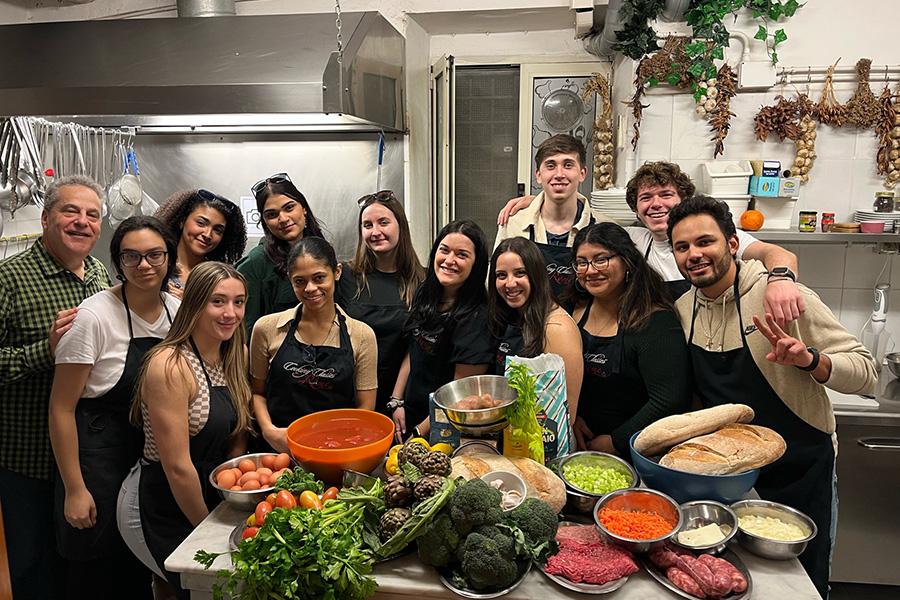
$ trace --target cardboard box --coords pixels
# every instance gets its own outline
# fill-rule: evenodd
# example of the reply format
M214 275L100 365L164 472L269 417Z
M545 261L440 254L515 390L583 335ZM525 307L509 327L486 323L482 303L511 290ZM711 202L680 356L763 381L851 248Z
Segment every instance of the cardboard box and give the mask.
M769 197L778 197L780 193L780 178L776 177L762 177L753 175L750 179L749 193L754 196Z
M779 191L779 196L786 198L798 198L800 195L800 187L801 181L799 177L792 177L788 178L780 178Z

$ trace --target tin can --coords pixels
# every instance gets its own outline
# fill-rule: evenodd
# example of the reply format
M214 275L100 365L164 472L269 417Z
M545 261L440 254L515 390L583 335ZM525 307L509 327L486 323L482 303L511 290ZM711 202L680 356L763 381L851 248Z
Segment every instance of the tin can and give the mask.
M831 212L823 212L821 220L821 231L826 232L830 231L835 221L835 213Z
M801 211L799 214L799 226L798 228L800 232L814 232L816 229L817 211Z

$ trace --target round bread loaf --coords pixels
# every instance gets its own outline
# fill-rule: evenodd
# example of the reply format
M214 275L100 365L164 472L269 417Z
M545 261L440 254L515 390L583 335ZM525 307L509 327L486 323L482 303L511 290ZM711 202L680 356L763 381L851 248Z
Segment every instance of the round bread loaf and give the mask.
M519 476L525 481L527 488L527 497L535 497L541 499L549 505L557 512L561 511L566 502L566 494L565 485L562 480L546 467L531 459L520 457L509 457L488 453L479 453L457 456L452 459L452 477L462 477L467 480L477 478L489 472L498 470L511 472Z

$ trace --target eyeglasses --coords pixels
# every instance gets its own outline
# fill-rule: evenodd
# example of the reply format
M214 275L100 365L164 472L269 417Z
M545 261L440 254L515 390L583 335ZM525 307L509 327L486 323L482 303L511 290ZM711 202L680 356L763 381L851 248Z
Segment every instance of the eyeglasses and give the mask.
M142 254L135 251L123 251L120 255L120 261L123 267L138 267L143 259L151 266L162 266L166 261L167 255L167 251L158 250L154 250L147 253Z
M609 255L595 257L589 261L579 259L573 262L572 266L576 273L583 273L587 271L589 265L598 271L607 269L609 264L610 260L619 255L611 254Z
M196 194L201 198L206 201L219 200L227 203L231 203L230 200L224 197L205 189L199 189Z
M278 173L259 181L250 188L253 195L256 196L270 183L278 183L291 182L291 180L287 173Z
M358 200L358 205L362 208L367 206L376 201L383 202L389 200L397 200L397 199L393 191L389 190L382 190L373 194L369 194L362 197Z

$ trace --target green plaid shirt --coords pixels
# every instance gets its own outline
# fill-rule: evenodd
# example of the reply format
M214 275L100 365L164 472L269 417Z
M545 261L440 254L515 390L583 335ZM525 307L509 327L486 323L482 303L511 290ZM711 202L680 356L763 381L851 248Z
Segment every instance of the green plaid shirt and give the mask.
M49 479L53 471L53 460L48 429L48 409L54 371L54 362L49 349L49 331L59 311L80 305L84 299L110 286L109 274L102 262L92 256L85 259L85 272L83 281L63 267L47 252L39 238L29 249L0 261L0 466L27 477Z

